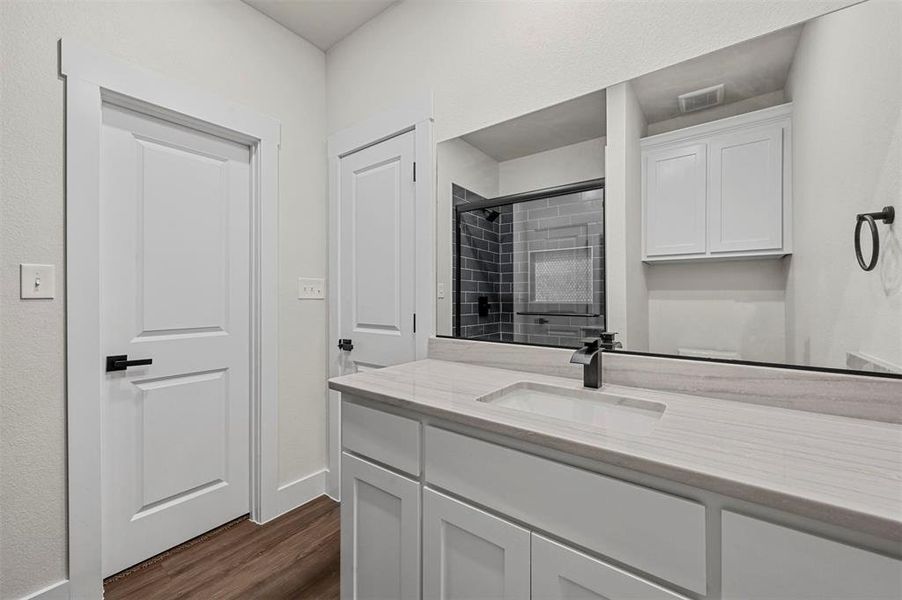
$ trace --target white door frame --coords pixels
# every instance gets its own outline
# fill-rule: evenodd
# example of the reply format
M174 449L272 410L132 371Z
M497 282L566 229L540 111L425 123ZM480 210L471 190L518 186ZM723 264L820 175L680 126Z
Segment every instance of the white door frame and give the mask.
M69 590L71 598L101 598L103 593L101 563L101 385L103 374L100 337L100 291L99 206L102 103L107 102L206 131L251 147L252 192L251 326L250 503L252 520L263 522L278 515L277 414L278 401L277 342L278 159L281 124L276 120L168 80L156 74L119 62L68 39L61 41L61 73L66 77L66 260Z
M329 310L328 371L330 377L338 375L339 352L337 344L341 329L339 300L341 293L340 165L340 158L385 140L411 131L415 131L415 225L416 262L415 266L416 360L426 358L429 338L434 334L435 289L435 272L434 257L435 205L433 122L432 93L427 93L405 106L376 116L364 122L333 134L328 141L329 196ZM329 470L326 493L335 500L340 500L340 456L341 452L340 429L340 394L327 389L328 439Z

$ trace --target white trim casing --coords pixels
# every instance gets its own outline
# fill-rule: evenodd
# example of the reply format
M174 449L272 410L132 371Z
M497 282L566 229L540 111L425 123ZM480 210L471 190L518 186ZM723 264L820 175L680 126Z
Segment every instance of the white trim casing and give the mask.
M277 120L166 79L154 73L119 62L67 39L61 42L61 72L66 78L66 221L68 464L69 597L80 598L102 598L101 545L101 395L102 359L100 350L99 207L101 108L105 101L215 133L251 147L254 206L253 210L251 356L251 516L259 523L277 516L281 509L278 496L278 336L278 156L282 126Z
M427 356L429 338L434 335L435 291L435 158L433 134L433 107L432 94L428 93L399 108L376 116L364 122L333 134L328 141L329 197L329 276L328 284L329 304L328 372L330 377L338 375L340 316L338 300L341 296L340 281L341 242L340 237L340 158L385 140L410 131L415 131L416 188L415 192L416 214L415 312L418 318L415 336L416 358L421 359ZM328 442L329 471L326 486L326 493L335 500L340 500L340 463L341 457L340 394L327 388Z

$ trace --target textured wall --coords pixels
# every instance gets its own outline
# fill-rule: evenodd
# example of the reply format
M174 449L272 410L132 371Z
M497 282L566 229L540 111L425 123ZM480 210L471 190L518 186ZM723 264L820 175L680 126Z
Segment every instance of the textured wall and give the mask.
M499 177L499 195L505 195L589 180L604 177L606 139L602 137L498 163Z
M444 140L633 78L642 74L799 22L848 4L853 0L783 0L743 1L699 0L691 2L652 0L645 2L612 1L486 2L403 2L394 6L327 52L329 132L337 131L430 90L434 92L437 141Z
M606 285L607 329L619 333L624 349L636 351L648 351L648 302L646 284L647 265L641 262L641 161L640 139L647 133L645 120L630 82L614 85L607 90L607 110L608 122L606 160L605 220L606 224Z
M324 58L321 52L246 5L236 1L182 2L29 2L0 1L0 221L0 461L0 598L20 597L66 577L65 297L64 256L64 81L58 76L58 38L66 36L126 61L278 118L283 125L280 161L280 330L280 476L287 482L324 466L325 344L325 303L296 301L296 278L300 275L322 276L326 268L325 141ZM18 298L18 267L19 262L54 263L58 268L58 294L54 300L21 302Z
M788 324L791 328L789 355L791 362L845 368L849 352L859 352L902 371L902 67L902 3L897 0L872 0L805 25L785 91L794 104L793 123L793 186L794 252L790 264L787 290ZM882 257L874 271L867 273L858 268L853 249L852 236L856 213L877 211L887 205L894 205L897 215L894 226L879 224ZM870 249L870 241L863 241L863 249Z

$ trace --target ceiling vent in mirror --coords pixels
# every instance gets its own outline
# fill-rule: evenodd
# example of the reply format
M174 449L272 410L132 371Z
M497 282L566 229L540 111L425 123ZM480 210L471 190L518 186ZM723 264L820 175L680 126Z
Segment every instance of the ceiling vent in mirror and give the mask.
M721 104L724 98L724 84L717 85L679 95L678 100L681 113L687 113L709 108Z

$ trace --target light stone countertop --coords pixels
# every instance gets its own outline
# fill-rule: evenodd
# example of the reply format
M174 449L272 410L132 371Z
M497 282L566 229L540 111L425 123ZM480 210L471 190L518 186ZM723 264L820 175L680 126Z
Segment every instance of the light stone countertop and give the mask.
M528 381L581 390L581 383L572 379L429 359L373 371L333 378L328 384L332 389L526 441L563 452L644 473L896 541L902 541L902 425L605 384L604 391L615 395L665 403L667 409L653 429L646 434L632 434L559 420L475 400L514 383Z

